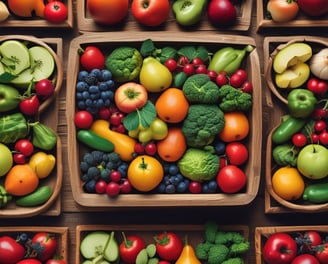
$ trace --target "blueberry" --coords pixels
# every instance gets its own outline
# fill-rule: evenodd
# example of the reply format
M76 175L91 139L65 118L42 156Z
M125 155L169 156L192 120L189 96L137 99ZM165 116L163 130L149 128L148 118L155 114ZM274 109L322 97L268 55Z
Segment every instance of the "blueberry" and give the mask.
M170 184L165 187L165 192L169 194L175 193L176 189L174 185L172 184Z
M88 72L86 71L80 71L78 74L78 78L77 76L78 81L85 81L85 79L88 75Z
M187 185L185 181L182 181L178 184L177 188L176 188L178 193L184 193L188 188L188 183Z
M112 79L112 74L109 70L105 69L104 68L101 72L101 74L102 80L107 81Z
M171 164L169 167L169 174L172 175L176 175L179 171L179 169L176 164Z
M95 193L96 180L91 180L87 182L84 186L85 191L89 193Z

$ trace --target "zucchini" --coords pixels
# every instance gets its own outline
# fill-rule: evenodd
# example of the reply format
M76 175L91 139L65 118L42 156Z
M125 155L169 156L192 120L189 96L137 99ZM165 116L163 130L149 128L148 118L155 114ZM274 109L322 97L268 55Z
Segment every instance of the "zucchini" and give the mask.
M293 135L299 131L304 127L306 123L306 119L291 117L289 117L283 121L282 122L274 131L272 135L272 141L277 144L281 144L286 142L291 139Z
M112 142L105 138L98 135L92 131L90 130L83 129L78 131L77 136L78 140L88 146L94 149L106 152L112 152L114 149L114 145Z
M328 182L323 182L325 183L318 183L312 184L306 187L303 193L303 200L305 200L314 203L324 203L328 202Z
M16 200L16 205L20 206L27 207L37 206L42 204L49 200L53 192L50 186L42 186L35 190L35 191Z

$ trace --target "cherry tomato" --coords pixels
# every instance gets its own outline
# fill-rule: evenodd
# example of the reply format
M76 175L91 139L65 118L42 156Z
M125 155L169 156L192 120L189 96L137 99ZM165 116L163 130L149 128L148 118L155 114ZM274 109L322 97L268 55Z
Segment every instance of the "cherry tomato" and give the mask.
M218 86L220 87L224 85L228 84L228 79L226 74L221 73L220 72L217 76L215 81Z
M320 133L319 136L319 142L324 145L328 145L328 132L324 131Z
M107 184L105 180L99 180L96 182L95 189L96 193L100 194L104 194L106 192Z
M27 139L20 139L17 141L16 142L14 146L14 149L25 156L25 157L29 157L33 152L34 151L34 147L31 141Z
M119 250L121 259L127 264L132 264L136 263L136 258L140 251L146 247L146 245L144 241L140 236L134 235L125 236L124 232L123 235L123 241L119 246Z
M321 245L318 245L317 249L315 253L316 258L320 261L321 264L328 264L328 243L325 243Z
M178 65L183 66L189 63L189 61L188 57L184 56L180 56L178 60Z
M207 74L207 69L206 65L202 64L197 66L196 65L195 73L198 74Z
M82 50L82 49L79 51L81 55L80 60L80 62L84 69L85 69L88 71L90 71L94 69L103 69L105 64L105 57L101 50L98 48L94 46L89 46Z
M38 81L35 86L35 90L36 94L40 100L44 100L50 97L54 93L54 89L55 89L53 84L51 80L47 79L43 79L39 81Z
M1 236L0 239L0 263L7 264L16 264L19 260L23 258L25 254L25 248L14 239L12 237L8 236Z
M65 260L61 259L50 259L45 263L48 264L67 264L67 262Z
M26 162L26 157L21 153L16 153L13 155L13 159L16 164L25 164Z
M311 77L307 82L307 89L311 91L315 94L321 95L325 93L328 89L328 83L325 81L319 79L315 77Z
M239 142L231 142L226 145L226 155L228 159L230 164L237 165L241 165L245 163L247 161L248 157L248 150L246 146L243 143Z
M174 261L178 259L180 255L183 248L183 244L181 239L176 233L172 232L164 232L159 234L154 238L156 242L156 251L160 258L164 260L170 261Z
M49 1L46 5L44 9L44 16L46 20L52 23L61 23L67 19L68 14L68 10L66 6L63 2L54 0L56 1Z
M296 242L293 237L286 233L281 232L277 232L269 236L265 243L263 247L263 252L262 254L266 264L276 264L278 263L283 264L289 264L295 257L297 253L297 246Z
M149 142L145 145L144 149L146 154L152 156L156 154L157 150L157 145L153 142Z
M315 109L312 114L312 115L314 119L318 119L325 118L326 117L328 112L327 111L326 109Z
M171 72L174 72L175 71L177 67L177 63L176 60L172 59L174 58L170 58L166 60L165 65Z
M320 234L319 233L315 231L310 230L305 232L302 238L302 240L304 243L304 247L307 252L310 252L312 249L312 247L315 247L321 244L322 243L322 239Z
M30 258L21 260L18 262L15 264L42 264L42 262L36 259Z
M28 98L21 99L19 105L20 110L23 114L28 115L33 115L37 114L38 110L40 106L40 102L37 96L38 95L34 95Z
M319 135L315 133L312 133L311 135L311 139L312 143L318 143L319 141Z
M241 190L246 184L247 179L245 174L240 168L235 165L227 165L219 170L216 180L219 187L224 193L235 193Z
M314 124L314 128L316 132L320 132L326 129L326 122L323 120L317 120Z
M116 182L111 181L111 182L108 183L106 187L106 192L108 196L113 197L117 197L115 196L119 195L120 191L120 185Z
M317 258L310 254L306 253L304 254L302 254L295 257L291 263L292 264L320 264L319 260Z
M183 66L183 72L188 76L193 75L195 71L194 65L189 63Z
M241 89L243 92L248 93L252 93L253 89L253 85L252 82L248 81L245 81L242 86Z
M239 69L233 73L230 77L230 85L236 88L240 88L247 80L248 76L246 71L242 69Z
M215 82L216 81L217 73L213 70L208 70L207 73L208 76L210 77L211 81Z
M188 186L189 191L194 194L201 193L202 191L202 184L199 182L195 181L191 181Z
M42 261L45 261L51 258L55 255L57 248L57 241L56 237L46 232L39 232L34 235L31 240L32 244L38 245L43 249L39 252L37 252L37 258Z
M192 60L192 64L196 66L204 65L204 63L202 59L198 57L196 57Z
M74 122L77 127L81 129L85 129L90 128L93 122L93 117L91 113L87 111L83 110L76 112L74 118Z
M302 133L297 133L292 136L292 142L294 146L298 147L302 147L306 145L307 141L307 137Z

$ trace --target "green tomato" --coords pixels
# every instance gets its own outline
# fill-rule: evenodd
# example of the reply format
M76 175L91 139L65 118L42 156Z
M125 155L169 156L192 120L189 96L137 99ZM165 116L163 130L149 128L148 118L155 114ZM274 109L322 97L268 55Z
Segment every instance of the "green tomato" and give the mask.
M200 21L201 18L206 7L207 1L205 0L178 0L176 1L175 1L172 7L174 13L176 17L177 22L181 25L186 26L190 26L195 24Z
M1 143L0 144L0 177L3 176L9 171L13 164L13 161L12 154L9 148L5 145Z
M168 127L166 123L162 120L159 118L155 118L155 120L151 123L150 127L152 132L152 139L157 140L161 140L165 138L167 136L168 132Z
M0 112L4 112L9 111L15 109L18 105L20 101L19 97L20 95L17 89L16 89L11 86L3 84L0 84Z

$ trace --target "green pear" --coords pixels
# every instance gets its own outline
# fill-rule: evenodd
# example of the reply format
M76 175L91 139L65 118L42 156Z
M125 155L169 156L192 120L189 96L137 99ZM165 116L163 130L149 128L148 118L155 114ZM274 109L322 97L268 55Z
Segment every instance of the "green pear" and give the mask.
M172 80L173 79L172 74L166 66L162 64L156 59L152 57L148 57L143 60L143 63L140 72L139 79L141 84L150 92L160 92L170 87Z
M277 73L283 73L288 68L297 64L300 62L305 62L311 58L312 54L312 50L311 46L306 43L300 42L297 42L290 44L283 48L279 51L278 52L274 58L273 63L273 70Z

